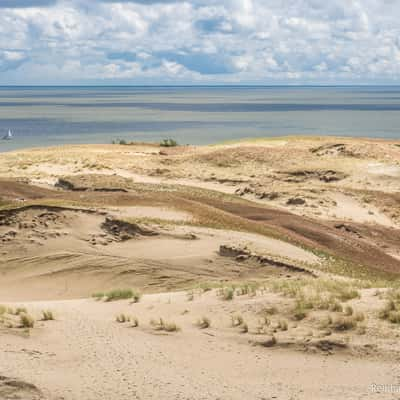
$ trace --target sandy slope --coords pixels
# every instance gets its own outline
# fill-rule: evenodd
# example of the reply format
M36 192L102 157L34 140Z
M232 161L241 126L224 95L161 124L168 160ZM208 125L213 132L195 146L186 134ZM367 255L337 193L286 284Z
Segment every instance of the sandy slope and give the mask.
M283 348L264 348L250 345L248 341L259 337L240 334L237 330L229 327L232 309L239 311L257 300L239 299L235 305L227 304L217 299L213 293L207 293L189 303L184 293L168 294L146 296L139 304L130 305L126 302L104 303L87 300L31 303L26 305L37 311L50 307L57 314L57 320L43 323L35 331L30 339L7 336L0 343L1 358L0 371L33 383L45 393L46 398L59 399L177 399L290 399L348 399L377 398L368 388L373 383L395 382L399 372L397 362L367 357L359 359L346 352L330 355L313 350L299 351ZM183 330L175 333L163 333L152 330L149 320L160 317L177 322ZM132 328L127 324L117 324L114 319L116 314L122 312L136 315L140 322L139 328ZM209 329L199 330L193 323L203 315L210 315L213 326ZM378 398L392 398L381 394Z
M23 304L36 322L29 331L18 327L19 316L0 306L0 399L112 400L117 399L336 399L393 398L391 393L372 393L370 384L396 384L400 373L397 325L377 317L386 303L389 285L395 287L400 268L400 142L334 138L284 138L199 147L186 146L162 149L155 145L93 145L28 150L1 154L0 163L0 303L14 308ZM119 288L136 288L145 294L139 303L131 304L126 300L111 302L88 300L92 293ZM179 325L180 332L155 331L149 320L162 318ZM139 328L114 321L118 313L138 317ZM42 309L54 311L56 321L40 321ZM211 320L211 327L200 330L195 321L204 316ZM232 300L223 300L220 295L234 286ZM231 317L239 315L246 320L233 328ZM315 291L329 303L322 308ZM342 330L342 319L353 324ZM266 308L277 308L265 318ZM307 301L316 303L305 310Z

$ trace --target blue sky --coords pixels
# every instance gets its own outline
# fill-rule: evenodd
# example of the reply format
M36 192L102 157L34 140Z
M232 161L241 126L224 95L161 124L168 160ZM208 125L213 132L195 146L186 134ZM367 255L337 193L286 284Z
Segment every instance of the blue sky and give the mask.
M118 1L114 0L0 0L0 85L15 84L400 84L400 0L193 0L189 1L155 0Z

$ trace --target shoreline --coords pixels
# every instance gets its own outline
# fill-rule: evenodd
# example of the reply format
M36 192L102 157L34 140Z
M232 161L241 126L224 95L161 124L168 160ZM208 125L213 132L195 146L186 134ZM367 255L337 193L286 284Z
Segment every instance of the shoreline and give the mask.
M225 140L218 142L206 144L184 144L178 143L178 147L193 147L197 148L226 146L233 145L252 144L261 142L271 142L284 140L291 141L336 141L338 140L352 142L352 141L371 142L384 142L396 144L400 144L400 139L397 139L389 137L348 136L326 135L280 135L276 136L254 137L244 137L239 139ZM46 149L54 149L85 146L89 147L115 145L120 145L117 143L65 143L57 145L39 145L31 147L23 147L2 151L2 144L8 143L4 141L0 141L0 153L35 151L40 151ZM127 143L122 146L149 146L160 147L160 142L154 141L131 141L127 140Z

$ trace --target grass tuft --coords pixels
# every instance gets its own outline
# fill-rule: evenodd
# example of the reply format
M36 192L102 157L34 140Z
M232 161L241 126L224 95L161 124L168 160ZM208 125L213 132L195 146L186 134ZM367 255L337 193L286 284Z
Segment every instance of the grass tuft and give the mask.
M121 323L131 322L130 321L130 317L122 313L116 316L116 322Z
M201 329L205 329L210 327L211 325L211 321L208 317L202 316L196 323L197 327L199 327Z
M56 320L55 319L53 312L49 310L43 310L42 312L42 316L41 320L44 321Z
M25 328L33 328L34 326L34 321L33 317L26 313L22 312L18 314L20 319L20 327Z
M232 316L231 317L231 326L234 327L238 327L244 324L244 320L242 316L240 315L234 315Z
M131 303L135 303L139 302L141 298L141 294L138 292L131 289L114 289L107 292L97 292L93 294L91 296L97 300L103 300L103 299L107 302L120 300L127 299L132 299Z
M220 289L219 289L217 293L223 300L228 301L233 300L235 294L235 290L234 287L224 287Z
M158 320L151 320L150 323L153 327L155 330L160 331L173 332L177 332L181 330L179 326L173 322L166 322L161 318Z
M131 324L130 326L135 328L139 326L139 321L137 317L132 317L130 320Z

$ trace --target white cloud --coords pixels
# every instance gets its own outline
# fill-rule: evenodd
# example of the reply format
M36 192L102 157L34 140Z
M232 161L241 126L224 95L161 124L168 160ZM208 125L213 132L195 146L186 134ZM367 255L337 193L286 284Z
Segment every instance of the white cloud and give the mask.
M0 8L0 83L35 83L84 82L114 80L129 83L249 82L271 83L285 80L322 83L343 82L396 82L400 77L400 0L331 0L325 3L318 0L253 0L133 1L60 0L56 1L22 0L16 8Z

